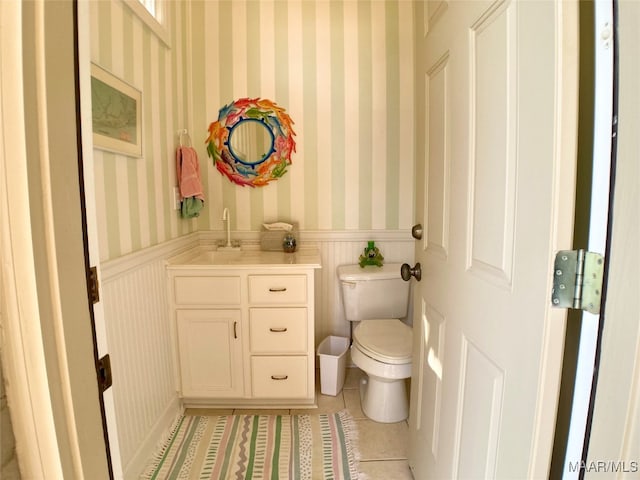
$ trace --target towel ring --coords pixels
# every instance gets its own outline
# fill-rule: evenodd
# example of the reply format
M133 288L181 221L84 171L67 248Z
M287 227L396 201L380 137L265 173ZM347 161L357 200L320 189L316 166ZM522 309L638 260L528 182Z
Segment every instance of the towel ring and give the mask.
M189 135L187 129L183 129L183 130L178 131L179 139L179 143L180 147L187 146L191 147L191 140ZM186 146L183 142L183 137L185 137L188 142Z

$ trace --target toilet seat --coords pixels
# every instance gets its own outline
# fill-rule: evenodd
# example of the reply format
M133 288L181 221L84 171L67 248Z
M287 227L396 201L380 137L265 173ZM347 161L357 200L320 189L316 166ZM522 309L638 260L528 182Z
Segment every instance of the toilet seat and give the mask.
M353 341L357 348L365 354L373 359L383 363L397 365L411 363L412 359L412 329L398 319L383 319L379 320L364 320L354 329L353 336Z

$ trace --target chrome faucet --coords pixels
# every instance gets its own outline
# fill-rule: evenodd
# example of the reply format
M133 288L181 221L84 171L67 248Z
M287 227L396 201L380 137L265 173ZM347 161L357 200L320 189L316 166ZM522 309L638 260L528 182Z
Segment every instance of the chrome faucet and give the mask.
M226 206L223 210L222 220L227 222L226 225L226 232L227 236L226 247L230 247L232 246L230 236L230 215L229 210Z

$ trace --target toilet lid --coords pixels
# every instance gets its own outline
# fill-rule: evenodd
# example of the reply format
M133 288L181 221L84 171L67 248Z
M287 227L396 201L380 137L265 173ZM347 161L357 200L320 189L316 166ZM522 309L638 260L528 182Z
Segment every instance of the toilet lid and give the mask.
M361 351L371 357L384 363L395 364L411 363L412 351L412 329L408 326L397 319L383 319L381 320L369 320L363 321L354 329L353 336L354 342Z

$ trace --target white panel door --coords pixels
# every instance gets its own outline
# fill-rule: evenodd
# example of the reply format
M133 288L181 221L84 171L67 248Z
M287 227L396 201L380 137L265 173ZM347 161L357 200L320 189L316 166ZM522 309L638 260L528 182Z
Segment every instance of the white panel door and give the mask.
M416 184L416 222L424 226L423 238L416 242L416 261L422 264L422 280L414 284L414 360L410 422L411 445L410 462L415 478L546 478L552 446L564 335L565 312L549 308L554 251L570 248L573 223L577 88L577 3L559 1L485 1L416 2L418 134Z

